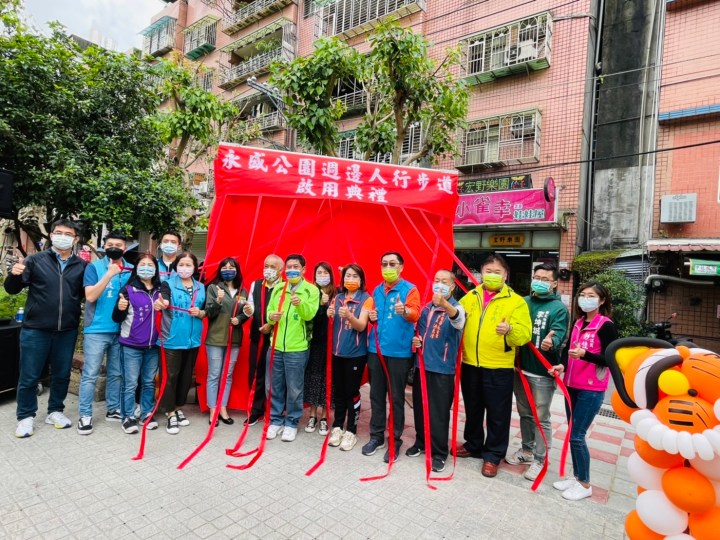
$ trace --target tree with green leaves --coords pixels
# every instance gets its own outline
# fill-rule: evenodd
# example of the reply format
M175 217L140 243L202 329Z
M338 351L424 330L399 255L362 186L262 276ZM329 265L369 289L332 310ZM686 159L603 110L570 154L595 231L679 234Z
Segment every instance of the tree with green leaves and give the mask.
M19 0L0 0L0 167L15 171L13 222L19 239L19 230L25 231L36 245L47 235L47 224L61 217L77 218L84 224L86 236L98 232L103 225L128 232L143 230L155 233L168 228L182 228L185 209L195 204L192 194L185 187L182 175L162 165L164 147L155 117L161 102L157 92L148 82L147 65L137 58L92 46L82 51L58 23L51 25L51 36L42 36L21 21Z
M608 269L590 278L605 286L610 292L612 296L612 318L616 325L620 337L629 337L646 336L647 332L642 322L642 310L644 303L644 292L641 286L634 283L621 271L613 269Z
M439 63L427 55L430 44L422 35L391 21L380 24L368 38L371 45L370 54L364 55L336 38L322 38L316 42L313 54L285 63L274 63L270 83L281 90L288 124L297 131L301 144L316 152L332 156L336 155L339 142L337 122L345 112L344 105L332 96L338 82L355 80L361 85L364 95L365 111L356 131L356 146L366 161L373 155L391 154L391 163L409 165L425 160L430 161L457 153L457 132L464 124L468 108L469 94L464 84L453 77L452 68L460 62L460 54L457 48L448 49L446 58ZM419 150L406 156L401 164L403 142L412 126L421 126L421 142Z

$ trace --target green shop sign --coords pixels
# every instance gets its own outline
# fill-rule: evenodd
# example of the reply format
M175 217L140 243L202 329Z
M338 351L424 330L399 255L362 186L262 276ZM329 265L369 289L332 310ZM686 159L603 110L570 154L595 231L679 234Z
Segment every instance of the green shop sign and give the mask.
M690 275L707 276L720 276L720 261L714 261L695 259L690 259Z

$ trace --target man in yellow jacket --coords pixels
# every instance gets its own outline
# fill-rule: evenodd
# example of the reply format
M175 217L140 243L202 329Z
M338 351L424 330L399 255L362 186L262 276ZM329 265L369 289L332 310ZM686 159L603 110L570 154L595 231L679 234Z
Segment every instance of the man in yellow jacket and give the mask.
M481 268L482 283L459 301L466 311L466 321L463 340L463 364L461 372L461 383L466 419L464 432L465 442L457 451L458 457L478 457L484 460L481 472L486 477L496 476L499 463L505 456L509 443L509 434L512 406L515 354L516 348L529 342L532 334L532 325L527 303L506 284L509 272L508 264L501 256L493 254L483 261ZM484 420L487 425L487 434L483 427Z

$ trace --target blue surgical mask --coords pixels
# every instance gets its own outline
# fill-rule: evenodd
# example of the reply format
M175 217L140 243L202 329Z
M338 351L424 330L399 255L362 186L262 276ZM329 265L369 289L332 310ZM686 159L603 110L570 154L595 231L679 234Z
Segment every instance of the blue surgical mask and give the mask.
M432 289L434 294L435 293L440 293L443 297L447 297L449 294L450 290L449 286L443 283L437 282L438 283L433 283Z
M52 234L51 237L52 246L59 250L64 251L69 249L73 246L74 238L60 234Z
M531 287L532 291L541 296L550 293L552 289L551 283L535 279L533 279L531 283Z
M588 313L598 309L600 303L599 298L591 297L578 297L578 304L580 308L583 312Z
M154 266L139 266L137 269L137 275L142 279L150 279L155 276L156 270Z
M177 245L170 242L166 242L161 244L160 247L161 250L164 254L169 256L177 253L178 247Z
M237 273L237 271L233 269L225 269L227 270L222 270L220 271L220 275L221 279L225 282L230 282L236 277Z

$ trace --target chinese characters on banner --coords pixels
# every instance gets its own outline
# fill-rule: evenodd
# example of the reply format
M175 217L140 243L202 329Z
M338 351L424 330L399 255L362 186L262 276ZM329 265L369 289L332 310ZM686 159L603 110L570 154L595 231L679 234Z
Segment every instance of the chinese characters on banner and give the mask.
M501 177L477 179L471 180L458 180L458 194L464 194L503 191L532 188L532 182L531 175L527 174L525 175L505 176Z
M310 198L352 202L362 202L393 206L410 207L441 213L455 211L457 197L457 175L449 171L416 168L273 150L261 148L230 145L220 145L215 167L216 185L225 187L225 195L268 195L276 197ZM243 180L233 182L226 180Z
M454 225L516 224L537 223L553 223L556 219L556 212L555 203L546 201L542 188L524 190L470 194L464 194L460 196L454 219Z

